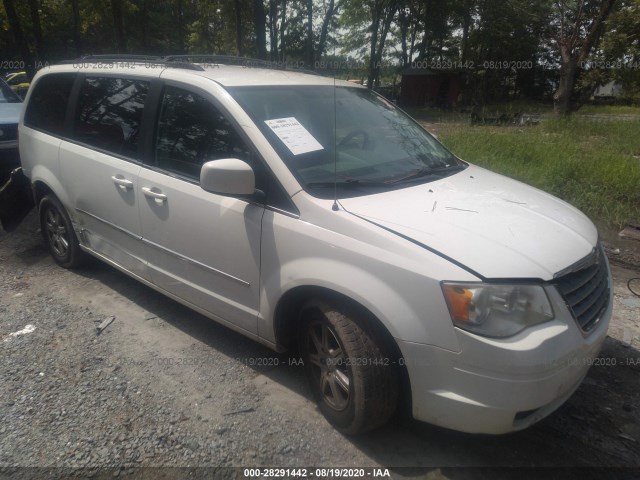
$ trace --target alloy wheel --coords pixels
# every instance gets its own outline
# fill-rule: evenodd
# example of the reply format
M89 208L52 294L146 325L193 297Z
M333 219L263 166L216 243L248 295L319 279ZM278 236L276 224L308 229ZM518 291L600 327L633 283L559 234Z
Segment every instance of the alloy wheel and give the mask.
M350 388L351 384L350 369L343 349L334 332L326 322L314 321L309 324L307 332L307 338L308 358L312 365L315 379L318 383L321 395L326 403L335 410L341 411L347 408L351 394Z
M45 214L45 220L46 232L49 243L56 256L63 257L67 255L69 248L69 240L68 233L61 216L59 212L53 208L48 208Z

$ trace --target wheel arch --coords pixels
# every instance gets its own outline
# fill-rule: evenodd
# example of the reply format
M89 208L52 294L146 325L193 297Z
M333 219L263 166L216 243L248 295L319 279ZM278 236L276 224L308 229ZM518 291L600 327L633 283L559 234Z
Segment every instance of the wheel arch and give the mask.
M40 202L44 196L49 195L57 196L53 190L42 180L37 180L32 183L32 193L33 197L36 207L38 207Z
M384 332L386 336L393 340L393 336L379 319L367 308L352 298L335 290L326 287L314 285L301 285L292 288L283 294L277 303L274 313L274 325L276 344L288 350L295 342L299 316L305 303L312 299L316 299L334 303L340 303L356 310L373 325L378 333Z
M348 310L352 311L357 314L358 318L366 324L361 326L370 330L376 340L380 341L385 352L398 368L400 376L400 404L403 412L411 412L411 385L405 362L400 361L402 354L396 340L381 320L366 307L359 302L348 296L329 288L312 285L303 285L290 288L279 300L274 311L274 330L277 346L282 350L296 349L296 345L300 315L305 304L313 299L346 306Z
M50 194L56 197L68 211L71 204L63 186L53 172L43 165L38 165L33 168L31 175L31 180L32 190L36 207L38 207L40 201L45 195ZM67 211L73 219L71 212Z

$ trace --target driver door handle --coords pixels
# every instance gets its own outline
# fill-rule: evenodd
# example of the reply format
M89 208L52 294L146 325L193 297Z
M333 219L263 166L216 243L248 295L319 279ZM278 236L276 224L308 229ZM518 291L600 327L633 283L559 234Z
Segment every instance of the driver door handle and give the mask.
M142 191L145 196L149 197L161 202L165 201L168 198L165 194L153 191L151 188L147 187L142 187Z

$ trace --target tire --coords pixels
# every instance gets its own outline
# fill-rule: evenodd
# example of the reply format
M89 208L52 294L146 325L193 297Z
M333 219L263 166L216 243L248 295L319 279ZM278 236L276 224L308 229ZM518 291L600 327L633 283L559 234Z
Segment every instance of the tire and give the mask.
M358 314L349 308L313 300L302 308L299 336L299 347L311 389L321 411L327 420L342 433L353 435L367 432L385 424L394 413L397 407L399 394L399 379L398 370L393 359L386 354L380 342Z
M39 202L39 213L42 235L46 246L48 250L57 264L65 268L74 268L80 265L83 261L85 256L80 247L70 219L65 209L57 198L52 195L47 195Z

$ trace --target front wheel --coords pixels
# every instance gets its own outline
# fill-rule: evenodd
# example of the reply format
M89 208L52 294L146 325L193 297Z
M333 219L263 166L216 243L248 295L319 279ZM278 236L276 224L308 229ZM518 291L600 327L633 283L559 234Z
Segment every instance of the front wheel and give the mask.
M399 382L395 362L386 353L381 343L358 314L350 309L313 300L302 309L299 339L299 346L312 392L323 415L340 431L347 434L357 434L372 430L386 423L396 410L398 400Z
M40 201L39 208L40 221L43 238L48 249L57 264L66 268L73 268L79 266L84 258L84 254L81 250L70 220L66 211L57 198L51 195L47 195Z

